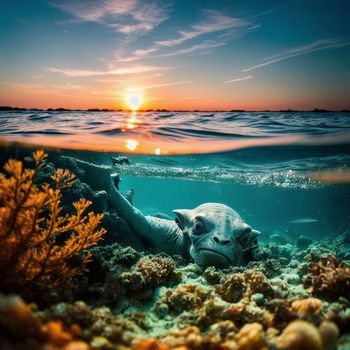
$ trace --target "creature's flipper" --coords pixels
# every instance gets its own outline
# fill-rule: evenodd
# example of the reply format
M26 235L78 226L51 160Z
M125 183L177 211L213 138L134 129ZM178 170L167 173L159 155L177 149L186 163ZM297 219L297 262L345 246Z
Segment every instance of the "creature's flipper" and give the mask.
M174 221L173 218L166 214L162 213L157 213L150 215L153 217L164 219L171 221Z
M125 194L125 198L128 200L131 205L133 205L133 199L134 191L133 189L129 189Z
M157 234L154 229L154 226L147 219L140 210L135 207L130 203L128 199L123 196L113 185L109 193L109 203L112 207L116 209L117 213L125 219L131 228L139 237L146 238L154 242L154 239Z
M146 238L154 242L156 236L160 240L163 230L150 220L149 220L143 215L141 211L136 208L117 190L111 168L75 159L78 166L85 171L84 179L87 178L86 182L95 190L105 190L108 194L108 202L110 206L116 210L119 215L125 219L131 228L139 237Z
M116 189L119 190L119 185L121 181L119 174L114 174L110 175L112 176L112 181Z

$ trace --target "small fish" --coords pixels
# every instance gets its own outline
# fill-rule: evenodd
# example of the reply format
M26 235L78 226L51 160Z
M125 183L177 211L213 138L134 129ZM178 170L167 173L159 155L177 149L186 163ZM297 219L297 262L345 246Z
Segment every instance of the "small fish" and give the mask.
M297 219L289 221L290 224L302 224L315 223L319 221L319 220L312 218L299 218L301 219Z

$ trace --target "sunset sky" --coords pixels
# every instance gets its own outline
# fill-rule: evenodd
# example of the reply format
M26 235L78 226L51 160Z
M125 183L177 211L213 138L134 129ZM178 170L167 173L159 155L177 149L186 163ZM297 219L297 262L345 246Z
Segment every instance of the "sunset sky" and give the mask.
M46 108L127 108L127 96L139 97L144 101L140 108L145 109L151 108L217 110L243 109L254 110L290 108L301 109L325 108L330 109L350 109L350 28L349 23L350 1L312 0L306 1L228 0L180 0L176 1L116 0L13 0L0 2L0 105Z

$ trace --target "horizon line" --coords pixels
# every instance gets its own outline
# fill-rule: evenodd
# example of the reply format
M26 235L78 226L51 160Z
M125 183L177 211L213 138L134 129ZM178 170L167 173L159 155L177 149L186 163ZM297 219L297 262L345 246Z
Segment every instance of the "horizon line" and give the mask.
M61 107L53 108L55 107L43 108L29 107L5 106L0 106L0 111L13 110L26 110L49 111L70 111L103 112L243 112L241 113L248 112L350 112L350 108L345 108L334 110L324 108L320 108L316 107L312 109L306 109L306 110L290 108L274 109L263 109L259 110L249 109L234 109L236 108L228 109L196 109L198 108L190 109L174 109L160 108L140 109L134 110L130 109L118 108L113 109L107 108L98 108L76 109Z

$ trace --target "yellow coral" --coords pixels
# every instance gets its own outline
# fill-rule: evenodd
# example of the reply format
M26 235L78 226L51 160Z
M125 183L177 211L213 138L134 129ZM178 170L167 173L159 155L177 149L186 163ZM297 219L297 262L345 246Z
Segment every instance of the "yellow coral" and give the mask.
M319 331L322 339L322 343L324 347L324 349L329 350L336 349L337 342L338 336L339 338L340 331L337 325L333 322L327 320L323 320L319 327Z
M34 152L33 157L36 165L34 169L23 168L22 161L11 159L5 164L4 169L6 174L0 173L0 260L1 288L5 290L16 291L26 287L32 287L36 289L51 289L60 286L66 282L73 276L85 269L86 265L91 258L91 253L83 255L79 263L74 266L70 266L69 261L75 254L97 243L106 231L98 227L104 214L95 215L93 212L85 213L91 202L82 198L78 201L73 203L75 214L63 214L60 202L62 189L72 186L75 180L75 176L67 170L59 169L51 177L55 185L51 186L46 183L40 187L35 184L35 180L43 165L43 160L48 156L42 150ZM61 244L56 243L56 236L65 234L69 237Z
M301 320L297 320L290 323L284 330L280 337L277 341L277 347L282 350L321 350L323 349L322 339L320 333L316 327L312 324Z
M167 350L170 348L165 344L160 342L160 341L153 339L142 339L136 346L135 345L133 349L138 350Z
M318 315L321 313L322 309L322 305L323 305L321 300L317 298L308 298L306 299L299 299L294 301L291 305L291 309L295 312L300 316L314 315Z
M241 350L252 350L257 349L264 350L268 350L268 345L264 333L262 325L258 323L246 323L242 328L237 334L237 338L238 348Z

